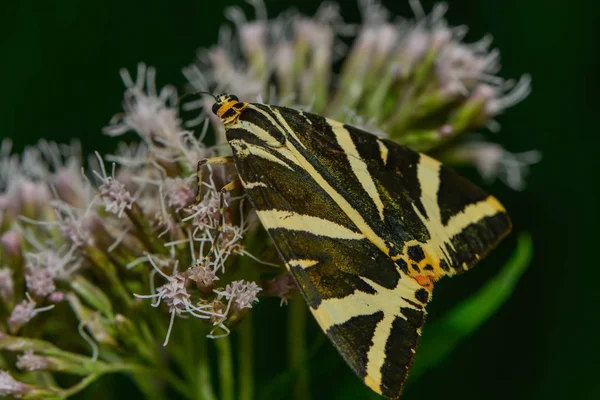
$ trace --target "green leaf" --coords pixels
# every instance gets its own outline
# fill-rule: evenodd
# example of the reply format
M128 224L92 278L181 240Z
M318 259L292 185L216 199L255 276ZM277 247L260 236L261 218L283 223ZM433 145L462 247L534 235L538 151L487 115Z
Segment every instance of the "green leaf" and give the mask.
M75 277L71 284L72 288L90 305L96 310L102 313L106 317L112 321L114 321L114 316L111 302L107 295L103 291L80 275Z
M444 361L461 341L465 339L474 332L487 320L506 302L513 292L516 285L529 264L533 253L531 236L527 233L521 233L518 239L517 247L511 258L497 275L491 279L476 293L462 302L446 314L442 319L427 326L424 332L414 365L410 373L410 381L414 382L427 371Z

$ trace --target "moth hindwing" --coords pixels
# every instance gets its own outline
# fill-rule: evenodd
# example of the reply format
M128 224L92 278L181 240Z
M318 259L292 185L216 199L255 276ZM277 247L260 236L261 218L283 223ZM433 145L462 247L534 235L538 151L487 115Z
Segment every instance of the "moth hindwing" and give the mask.
M243 186L285 264L295 279L317 321L354 372L373 390L389 398L396 398L400 395L418 344L434 282L443 276L456 274L469 268L499 242L510 231L510 221L499 201L431 158L366 132L320 116L288 108L240 102L233 95L220 95L212 109L225 125L226 133Z

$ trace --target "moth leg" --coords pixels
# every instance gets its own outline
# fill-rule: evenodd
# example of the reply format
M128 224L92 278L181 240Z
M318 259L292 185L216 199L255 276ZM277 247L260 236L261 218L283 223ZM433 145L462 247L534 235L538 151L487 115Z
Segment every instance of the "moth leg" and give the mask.
M218 214L219 212L218 221L217 232L213 240L213 243L207 257L210 259L214 252L219 238L223 230L225 222L225 195L230 192L238 188L242 187L242 182L240 178L237 178L224 186L220 189L219 198L219 207Z
M207 165L218 165L229 164L234 162L233 156L227 156L225 157L213 157L205 159L199 161L197 167L197 183L196 204L200 203L202 199L202 193L201 195L203 178L202 173L203 168Z

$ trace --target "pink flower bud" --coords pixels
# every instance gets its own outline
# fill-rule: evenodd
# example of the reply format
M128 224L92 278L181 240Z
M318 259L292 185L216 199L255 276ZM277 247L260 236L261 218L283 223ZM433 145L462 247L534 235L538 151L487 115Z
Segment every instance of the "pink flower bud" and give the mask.
M0 297L6 300L10 300L14 294L14 283L12 275L12 270L9 268L0 268Z
M282 275L277 278L264 282L265 295L270 296L277 296L281 298L281 305L287 304L288 301L291 297L297 288L297 286L291 274L287 273Z
M18 356L16 365L20 370L25 371L36 371L48 369L50 365L48 358L41 356L33 354L33 351L30 350L19 356Z
M50 201L51 197L50 191L45 183L36 182L28 181L24 181L19 188L19 196L22 202L26 204L32 204L37 208L42 206Z
M19 329L33 318L36 314L35 309L36 303L32 301L28 300L24 300L16 305L13 310L8 320L9 329L12 333L16 333Z
M21 214L22 206L21 200L20 200L18 195L14 193L5 193L0 195L0 211L4 211L3 212L5 216L15 217Z
M0 241L6 253L11 256L20 256L22 250L21 246L22 242L21 241L21 236L19 232L13 231L7 231L0 237Z
M65 299L65 295L64 292L56 291L52 293L47 297L47 300L51 303L55 304L61 302Z
M19 398L31 390L31 387L25 384L14 379L8 372L4 371L0 371L0 396L11 396L15 398Z

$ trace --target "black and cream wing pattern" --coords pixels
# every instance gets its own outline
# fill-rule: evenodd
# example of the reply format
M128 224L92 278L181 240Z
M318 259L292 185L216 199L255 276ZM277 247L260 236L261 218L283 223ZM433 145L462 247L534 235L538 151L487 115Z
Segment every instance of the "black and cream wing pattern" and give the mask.
M443 276L456 274L467 269L494 247L510 230L510 222L503 208L497 200L431 158L366 132L320 116L288 108L238 102L217 114L225 123L226 133L243 186L259 217L304 296L315 318L354 372L374 391L392 399L399 396L414 358L434 282Z

